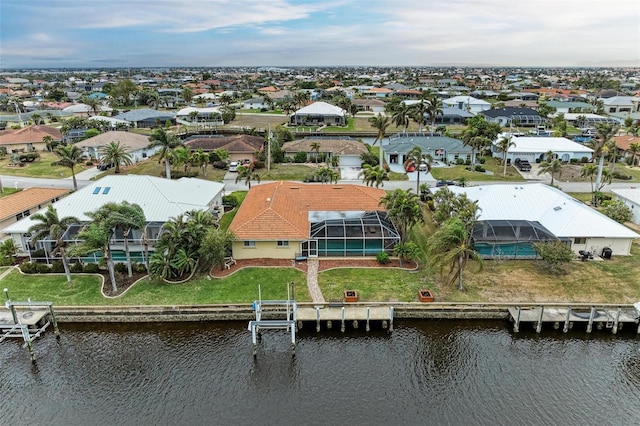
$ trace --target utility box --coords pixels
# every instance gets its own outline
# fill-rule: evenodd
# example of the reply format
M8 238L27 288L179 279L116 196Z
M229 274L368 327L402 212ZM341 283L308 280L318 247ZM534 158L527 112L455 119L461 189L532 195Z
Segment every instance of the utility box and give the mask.
M602 251L602 258L607 259L611 259L612 253L612 249L608 247L604 247Z

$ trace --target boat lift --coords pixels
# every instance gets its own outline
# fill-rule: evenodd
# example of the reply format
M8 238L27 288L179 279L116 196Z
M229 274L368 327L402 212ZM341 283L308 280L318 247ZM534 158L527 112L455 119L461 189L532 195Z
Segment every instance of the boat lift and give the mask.
M256 315L256 319L249 322L248 329L252 334L253 352L254 358L257 354L257 342L258 338L261 334L261 330L286 330L290 332L291 338L291 342L292 356L295 356L296 337L297 304L291 297L293 282L287 288L287 300L261 300L261 289L258 285L259 299L253 302L253 308ZM263 314L267 313L270 316L282 313L284 307L285 319L263 319Z

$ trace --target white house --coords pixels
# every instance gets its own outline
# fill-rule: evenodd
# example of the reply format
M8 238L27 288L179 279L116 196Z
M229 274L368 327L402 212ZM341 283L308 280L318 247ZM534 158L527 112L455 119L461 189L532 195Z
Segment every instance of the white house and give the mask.
M81 223L70 227L63 238L71 243L75 242L75 236L82 227L91 220L85 213L94 211L108 203L120 203L125 201L139 205L144 212L147 224L144 232L151 245L157 240L163 224L169 219L193 210L203 210L218 214L222 211L222 198L225 184L192 178L182 178L178 180L172 180L144 175L109 175L95 182L54 203L59 219L70 216L78 218ZM30 238L27 230L35 223L29 216L5 228L4 233L11 235L20 255L31 255L31 250L46 247L46 243L34 242L33 246L29 247ZM135 231L129 237L132 252L142 250L142 233ZM112 250L123 250L123 239L115 235Z
M604 248L610 248L613 255L630 255L633 240L640 237L637 233L618 223L558 189L544 184L527 184L521 185L499 184L470 187L448 187L454 193L466 193L471 200L477 201L480 208L478 225L474 233L476 241L481 240L490 247L484 247L494 253L502 246L505 252L512 249L514 244L527 245L544 235L543 241L550 236L567 242L576 254L582 249L600 255ZM505 239L506 235L512 235L511 239ZM521 250L526 253L527 249L522 246ZM496 237L488 238L489 234Z
M491 104L483 100L475 98L471 96L461 96L463 95L445 99L442 102L444 107L456 108L467 111L475 115L482 111L485 111L491 109Z
M121 145L126 147L126 151L131 157L132 162L135 163L142 161L156 153L161 147L147 148L150 143L148 136L126 131L109 131L76 143L75 145L83 150L85 155L90 158L101 159L102 156L100 150L112 142L120 143Z
M180 124L199 127L210 128L223 125L222 114L219 107L208 107L204 108L192 107L188 107L180 109L176 114L176 122Z
M591 158L593 153L592 149L563 137L545 137L513 136L511 140L515 145L509 148L507 158L513 162L517 159L534 162L538 159L544 159L545 155L548 151L554 152L561 161L567 162L573 159L581 160L584 157ZM504 137L508 137L508 134L500 134L494 143L492 149L495 154L501 158L502 154L497 147L497 143Z
M632 218L631 220L633 223L640 224L640 188L632 188L626 189L611 189L612 193L627 206L631 209L632 214Z
M298 110L290 117L291 124L298 125L335 125L342 126L346 124L346 111L340 107L324 102L315 102Z

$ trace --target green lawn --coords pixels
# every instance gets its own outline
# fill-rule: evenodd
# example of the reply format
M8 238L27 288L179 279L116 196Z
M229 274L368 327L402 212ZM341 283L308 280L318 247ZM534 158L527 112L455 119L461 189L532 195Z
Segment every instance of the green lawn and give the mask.
M183 284L171 284L144 280L135 285L124 295L116 299L107 299L101 296L98 277L87 275L72 275L72 283L67 283L64 275L23 275L14 271L1 281L1 286L8 289L12 300L25 300L50 301L57 305L171 305L249 303L258 298L258 285L261 285L262 299L287 299L287 283L294 282L296 301L310 301L306 286L306 277L301 271L289 268L285 269L273 268L246 268L224 279L209 279L205 276Z
M219 222L220 228L224 230L228 229L236 214L238 210L237 206L236 208L230 211L225 213ZM248 192L249 191L235 191L229 195L235 197L238 202L238 207L241 205Z
M508 166L506 177L503 177L503 167L496 158L487 157L483 166L488 173L470 171L465 168L470 166L459 165L450 167L436 167L432 168L431 173L436 180L456 180L463 176L468 181L523 181L525 180L517 171L513 166Z
M24 167L11 166L9 155L0 161L0 174L15 176L19 176L43 178L65 178L71 176L71 171L68 167L58 166L53 166L52 163L59 160L59 157L52 153L46 152L39 152L41 158L31 163L24 163ZM75 169L76 174L84 170L83 166L77 165Z
M3 183L3 190L4 191L0 192L0 198L3 197L19 192L23 189L21 188L17 188L19 189L13 188L11 188L4 186L6 183Z
M304 164L283 163L281 164L272 164L270 172L268 174L266 168L256 170L262 180L285 180L302 181L306 177L315 173L316 167Z

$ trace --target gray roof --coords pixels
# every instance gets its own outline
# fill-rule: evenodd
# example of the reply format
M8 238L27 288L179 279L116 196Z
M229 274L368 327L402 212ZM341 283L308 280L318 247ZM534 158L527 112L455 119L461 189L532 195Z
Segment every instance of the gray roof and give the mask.
M432 136L412 136L408 137L400 136L402 137L392 138L389 145L383 146L386 153L406 153L416 146L421 148L423 152L435 151L436 150L443 149L448 153L472 153L472 148L463 145L462 141L448 137Z
M74 216L83 222L90 221L85 213L93 211L110 202L119 203L126 201L140 205L144 212L147 222L165 222L170 218L194 210L209 210L209 205L223 190L225 184L192 178L182 178L178 180L174 180L144 175L110 175L92 183L55 203L54 205L60 217ZM25 233L33 223L29 216L5 228L5 233Z
M160 119L175 118L175 113L165 111L161 111L150 109L144 108L146 109L138 109L132 110L128 112L120 114L113 118L134 122L151 119Z

